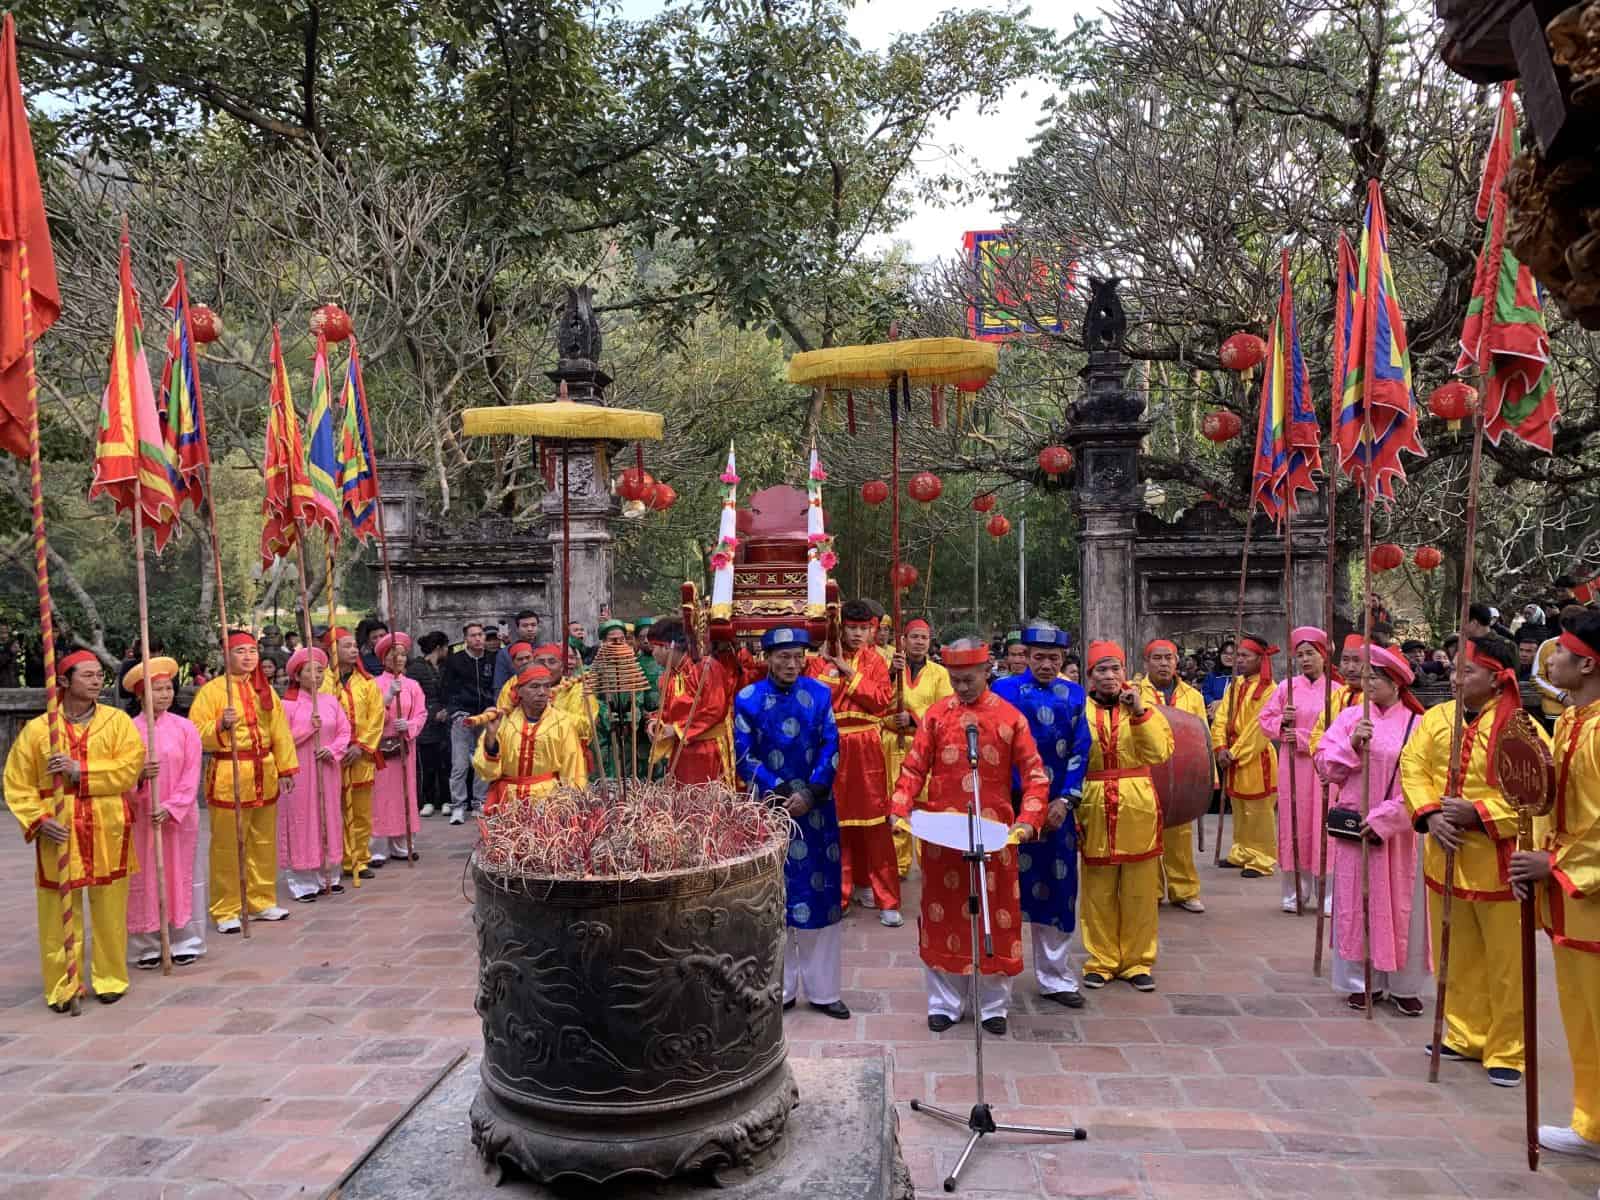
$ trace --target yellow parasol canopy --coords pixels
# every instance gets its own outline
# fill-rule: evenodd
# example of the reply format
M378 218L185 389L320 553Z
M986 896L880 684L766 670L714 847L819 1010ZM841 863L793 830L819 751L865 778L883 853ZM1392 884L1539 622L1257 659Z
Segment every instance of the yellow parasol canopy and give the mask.
M480 407L463 410L462 427L466 436L515 435L554 439L601 439L621 441L662 440L664 420L660 414L637 410L610 408L598 405L558 400L524 405Z
M973 391L988 381L998 369L998 346L958 337L917 339L856 346L837 347L797 353L788 361L788 382L802 386L841 389L887 387L905 377L915 386L956 386Z

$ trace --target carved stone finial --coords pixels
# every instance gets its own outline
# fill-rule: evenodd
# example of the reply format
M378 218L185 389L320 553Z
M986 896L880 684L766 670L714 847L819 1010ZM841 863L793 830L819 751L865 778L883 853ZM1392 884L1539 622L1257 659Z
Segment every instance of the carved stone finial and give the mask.
M1121 281L1119 277L1090 277L1091 294L1084 320L1083 331L1085 349L1091 352L1123 348L1126 332L1126 315L1117 293L1117 286Z
M597 363L601 357L602 337L598 321L593 310L593 290L587 286L575 287L567 286L564 310L558 325L556 338L559 358L564 361L582 361Z

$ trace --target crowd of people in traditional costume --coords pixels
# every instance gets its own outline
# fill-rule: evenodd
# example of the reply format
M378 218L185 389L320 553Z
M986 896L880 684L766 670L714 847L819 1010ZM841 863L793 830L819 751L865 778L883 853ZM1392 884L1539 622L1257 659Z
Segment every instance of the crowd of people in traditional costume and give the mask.
M686 784L722 781L782 804L794 821L788 852L783 1000L844 1020L841 924L852 907L875 910L885 927L903 925L901 880L921 868L917 935L933 1032L969 1017L1005 1034L1012 978L1024 972L1024 923L1039 995L1071 1009L1118 980L1141 992L1156 989L1160 908L1203 915L1193 824L1167 827L1151 771L1174 754L1173 712L1208 726L1219 802L1234 814L1226 866L1250 881L1279 874L1284 912L1322 911L1331 918L1332 985L1355 1011L1382 1000L1403 1017L1422 1016L1446 888L1454 901L1442 1058L1480 1064L1494 1085L1520 1085L1524 1063L1517 901L1531 892L1551 941L1575 1079L1572 1124L1540 1131L1547 1149L1600 1158L1600 644L1600 610L1570 605L1531 658L1486 624L1453 650L1450 699L1426 708L1414 692L1422 667L1408 650L1352 634L1339 646L1314 626L1291 631L1288 680L1271 674L1278 647L1251 633L1230 647L1226 684L1191 683L1193 661L1170 639L1149 641L1136 672L1121 645L1095 640L1077 657L1064 630L1035 619L994 645L974 631L937 640L927 620L909 619L897 638L874 601L843 604L837 644L815 644L806 627L771 627L759 647L696 648L680 619L603 620L592 648L575 624L562 644L540 641L537 613L521 611L503 645L496 625L468 622L455 645L439 630L417 640L376 622L324 631L310 647L238 631L227 640L224 671L198 686L183 717L175 709L183 672L172 657L141 658L115 682L138 716L101 702L107 675L96 655L79 650L60 659L60 744L41 715L23 727L5 761L5 801L37 852L36 893L45 1002L60 1012L86 990L65 952L62 878L72 899L75 954L92 929L88 990L109 1005L129 990L129 968L159 964L161 933L152 841L159 836L165 857L167 944L180 967L206 953L206 919L220 935L290 916L280 899L307 904L339 896L394 860L416 859L423 818L538 803L554 789L626 773L665 775ZM1516 850L1516 814L1500 790L1493 747L1524 696L1529 668L1552 689L1556 801L1532 851ZM912 812L967 813L969 805L1010 832L986 870L993 953L980 958L976 1014L968 990L974 962L964 853L911 837ZM1460 795L1448 795L1456 705L1464 708ZM209 913L194 912L195 872L206 869ZM209 847L200 855L200 806L210 811ZM605 691L599 676L627 680L625 695Z

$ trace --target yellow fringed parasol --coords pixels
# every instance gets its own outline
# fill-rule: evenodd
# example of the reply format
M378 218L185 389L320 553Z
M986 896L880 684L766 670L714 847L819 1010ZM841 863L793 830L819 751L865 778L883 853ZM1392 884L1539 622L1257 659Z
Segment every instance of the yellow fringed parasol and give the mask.
M663 436L663 417L655 413L558 400L524 405L482 407L463 410L461 427L467 436L515 435L554 439L599 439L621 441L661 440Z
M797 353L788 361L788 382L802 386L841 389L885 387L907 380L914 386L954 386L970 392L984 385L998 370L998 346L958 337L917 339L856 346L837 347Z

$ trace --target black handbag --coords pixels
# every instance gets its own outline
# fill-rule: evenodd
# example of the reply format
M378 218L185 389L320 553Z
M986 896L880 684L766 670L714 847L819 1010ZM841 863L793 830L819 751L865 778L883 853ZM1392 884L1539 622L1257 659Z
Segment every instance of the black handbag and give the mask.
M1361 813L1352 807L1332 806L1326 812L1326 832L1329 837L1347 841L1358 842L1362 840L1361 827L1363 820ZM1383 795L1387 796L1392 789L1398 772L1398 758ZM1416 719L1416 713L1411 713L1402 743L1408 740Z

